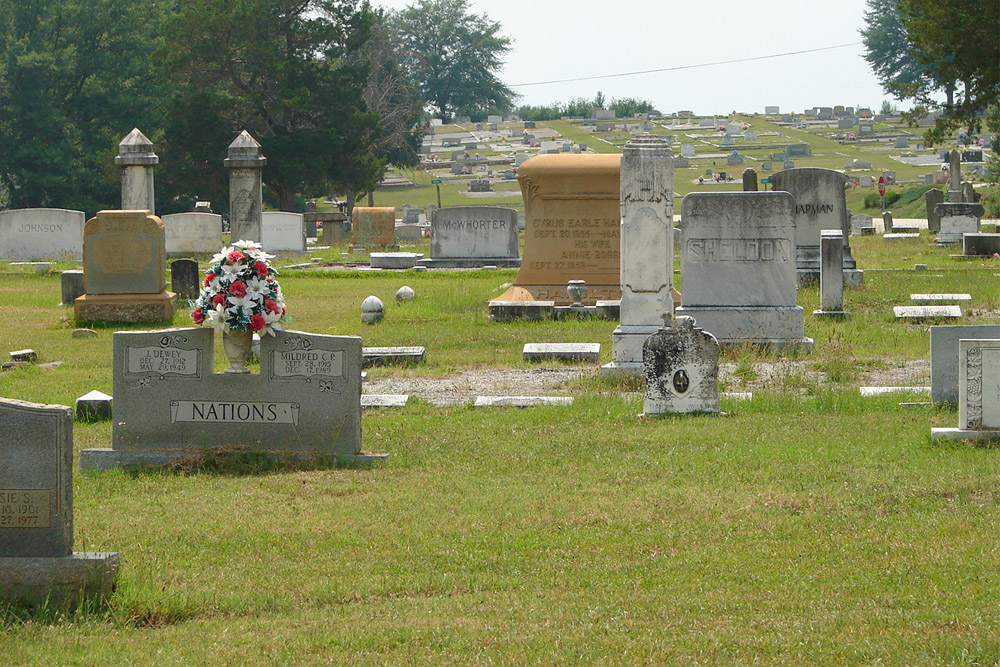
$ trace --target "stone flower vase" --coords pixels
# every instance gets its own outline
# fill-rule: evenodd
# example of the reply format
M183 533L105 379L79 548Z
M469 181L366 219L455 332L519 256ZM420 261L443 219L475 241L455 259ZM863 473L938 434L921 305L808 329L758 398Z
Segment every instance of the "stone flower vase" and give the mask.
M245 374L251 372L246 366L246 362L250 355L252 347L252 332L248 331L233 330L223 331L223 347L227 357L230 362L230 366L224 370L225 373L239 374Z

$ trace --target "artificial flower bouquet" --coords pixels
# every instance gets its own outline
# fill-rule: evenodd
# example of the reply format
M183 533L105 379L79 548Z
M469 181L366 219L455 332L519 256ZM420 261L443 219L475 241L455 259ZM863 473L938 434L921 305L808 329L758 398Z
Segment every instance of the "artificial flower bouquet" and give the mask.
M242 239L213 256L211 266L208 270L198 297L192 304L192 318L197 325L213 326L217 331L243 331L274 335L274 330L281 330L280 322L286 313L282 292L276 278L277 272L268 262L275 256L264 253L260 244Z

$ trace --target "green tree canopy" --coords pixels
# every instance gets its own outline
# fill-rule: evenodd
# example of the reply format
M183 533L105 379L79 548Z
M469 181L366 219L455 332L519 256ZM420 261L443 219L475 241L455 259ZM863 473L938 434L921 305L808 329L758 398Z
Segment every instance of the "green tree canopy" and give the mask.
M504 112L512 109L514 93L496 76L502 64L502 56L509 51L511 40L500 33L501 25L486 16L469 13L468 0L418 0L418 2L395 14L394 20L407 66L413 79L417 82L426 103L434 107L443 119L450 119L458 110L473 116L481 116L492 110Z
M133 2L126 0L4 0L0 5L0 179L6 191L6 205L13 208L47 206L81 209L90 212L120 205L119 173L112 163L119 142L135 125L149 132L160 123L159 85L150 72L151 54L156 48L163 3L156 0Z
M226 147L240 130L247 129L261 144L267 163L262 174L265 185L277 196L281 210L294 210L295 194L317 195L378 180L383 165L372 152L378 136L378 114L368 111L363 98L368 66L359 53L369 38L374 16L367 5L351 0L190 0L177 3L177 10L167 22L165 47L159 53L160 71L174 84L164 136L163 159L173 197L183 197L182 189L197 181L199 189L225 202L225 170L221 167Z

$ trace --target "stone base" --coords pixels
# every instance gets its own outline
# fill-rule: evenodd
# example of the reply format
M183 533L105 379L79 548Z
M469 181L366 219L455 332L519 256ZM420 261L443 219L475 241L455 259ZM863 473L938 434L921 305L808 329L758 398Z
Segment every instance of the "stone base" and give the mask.
M528 343L523 346L522 356L525 361L541 361L554 360L572 362L589 362L594 363L599 362L601 343Z
M844 310L831 311L813 310L813 317L824 319L844 319L851 316L851 312Z
M82 471L96 471L101 472L116 468L140 468L164 466L178 459L203 456L211 450L207 449L143 450L117 450L110 448L81 449L78 468ZM291 458L297 460L313 460L326 463L366 465L387 460L389 454L360 453L351 455L347 454L313 454L305 452L283 451L268 451L252 450L252 453L279 458Z
M413 365L425 363L425 348L420 346L402 347L362 347L362 368L368 368L376 366L397 365Z
M417 265L432 268L481 268L487 266L494 266L498 268L519 268L521 265L521 258L432 258L418 260Z
M956 428L932 428L931 433L932 441L980 441L984 442L1000 440L1000 431L996 430L983 431L971 430Z
M506 322L518 320L525 320L534 321L553 318L555 305L555 301L508 301L490 300L488 308L491 321Z
M370 254L370 259L369 263L372 268L394 269L410 269L416 266L417 261L423 258L422 253L394 252L383 253L379 252L374 252Z
M0 557L0 599L23 605L53 604L57 606L74 603L83 598L107 599L114 590L119 567L119 554L111 552L82 552L63 557L40 558L22 557Z
M690 316L695 318L697 326L714 335L721 345L753 344L778 351L796 349L806 352L812 348L814 341L804 336L804 310L798 306L778 306L742 307L708 306L696 307L682 306L675 311L675 316Z
M74 316L77 321L100 321L142 323L158 323L172 320L176 307L176 293L164 291L157 294L123 294L101 295L84 294L74 301Z
M602 377L611 378L626 376L639 377L644 377L645 369L643 362L615 362L613 361L601 367L601 373Z

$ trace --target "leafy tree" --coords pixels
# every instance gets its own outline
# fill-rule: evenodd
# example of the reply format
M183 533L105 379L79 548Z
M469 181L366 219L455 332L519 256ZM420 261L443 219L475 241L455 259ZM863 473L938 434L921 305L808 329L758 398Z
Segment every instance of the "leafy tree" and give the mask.
M378 134L378 114L367 110L363 96L367 75L367 62L359 55L370 36L374 16L366 3L359 7L354 0L181 0L166 26L167 45L158 54L161 71L174 85L163 145L166 185L174 198L190 197L191 182L227 204L223 161L226 147L241 129L247 129L261 144L267 163L262 174L264 182L277 198L281 210L294 210L297 192L313 196L377 181L384 164L372 153Z
M150 75L152 53L158 44L157 29L164 9L161 1L131 2L127 0L4 0L0 5L0 176L9 207L55 206L89 211L121 205L118 171L112 162L119 142L135 125L149 132L158 125L162 109L157 82Z
M468 0L419 0L393 16L408 69L418 85L426 103L434 107L443 119L450 119L456 111L463 110L471 115L480 116L492 109L507 111L512 108L513 92L496 76L502 64L502 56L509 51L511 40L500 33L501 24L491 21L488 16L469 13Z
M647 100L640 100L636 98L624 98L620 99L612 99L611 108L616 112L616 116L622 118L633 117L643 113L648 113L654 110L653 104Z
M909 40L906 26L898 5L898 0L868 0L868 9L864 12L865 27L860 30L866 51L865 57L885 91L898 99L903 99L908 96L904 91L905 87L917 87L924 91L943 90L951 103L955 86L952 80L941 79L941 75L934 63L924 63L919 60Z

